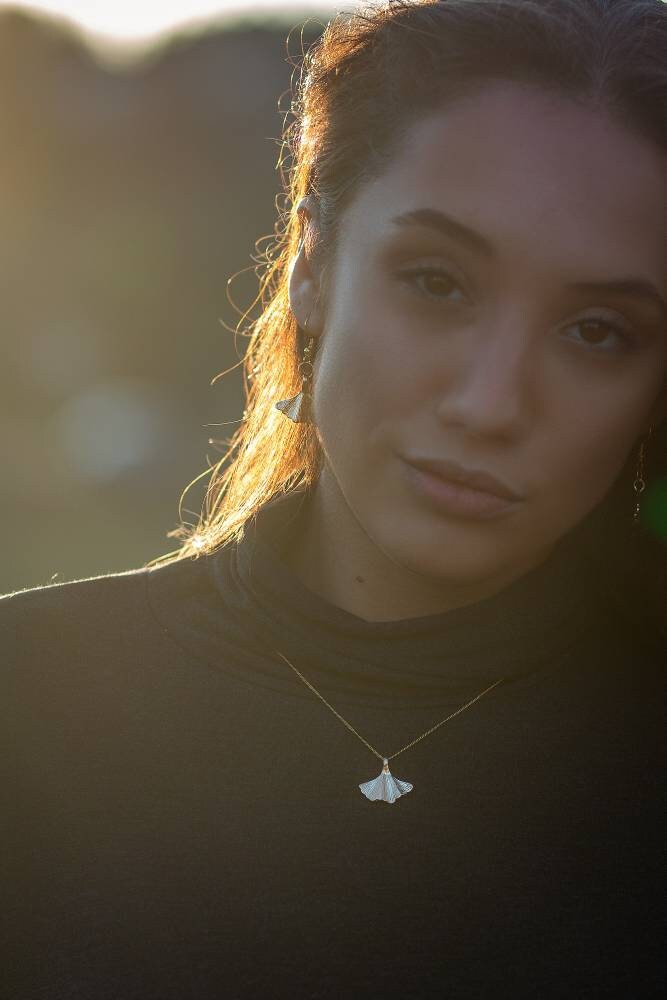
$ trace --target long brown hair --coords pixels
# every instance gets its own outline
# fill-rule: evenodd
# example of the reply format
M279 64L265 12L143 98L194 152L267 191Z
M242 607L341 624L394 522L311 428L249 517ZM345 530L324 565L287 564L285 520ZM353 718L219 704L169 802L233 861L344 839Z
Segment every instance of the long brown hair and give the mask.
M299 391L298 359L304 341L288 302L289 269L304 234L296 208L305 195L317 197L320 214L320 244L311 251L330 255L336 239L336 220L361 183L377 175L395 150L405 129L434 108L492 79L529 82L609 110L664 149L667 145L667 7L659 0L392 0L336 16L304 56L284 132L280 163L285 202L265 257L258 298L262 312L245 332L249 339L243 367L247 402L243 418L222 460L201 475L210 475L200 522L194 527L182 526L169 535L183 540L179 549L154 563L210 552L240 537L246 524L268 500L280 493L313 485L320 471L321 453L316 431L311 424L295 424L275 410L274 403ZM653 433L647 456L647 478L666 476L664 424ZM627 523L631 516L635 453L615 484L617 505ZM664 548L654 534L652 546Z

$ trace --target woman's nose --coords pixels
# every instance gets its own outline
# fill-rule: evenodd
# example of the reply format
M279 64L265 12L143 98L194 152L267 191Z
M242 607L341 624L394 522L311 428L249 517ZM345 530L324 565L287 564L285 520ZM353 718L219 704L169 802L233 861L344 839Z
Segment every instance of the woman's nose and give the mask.
M497 330L492 334L470 338L470 348L450 366L444 377L437 405L437 415L440 421L448 425L459 425L471 436L508 439L518 436L535 417L536 404L540 396L535 345L528 336L516 331Z

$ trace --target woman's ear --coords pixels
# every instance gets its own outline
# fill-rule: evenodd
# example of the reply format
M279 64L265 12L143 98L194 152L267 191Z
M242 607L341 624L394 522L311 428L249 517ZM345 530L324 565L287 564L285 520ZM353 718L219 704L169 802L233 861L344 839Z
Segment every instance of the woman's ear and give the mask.
M320 301L322 274L318 251L320 236L319 206L316 199L311 195L300 200L296 210L302 221L302 235L297 254L290 265L289 291L289 300L290 306L299 326L311 336L320 336L323 318L321 312Z

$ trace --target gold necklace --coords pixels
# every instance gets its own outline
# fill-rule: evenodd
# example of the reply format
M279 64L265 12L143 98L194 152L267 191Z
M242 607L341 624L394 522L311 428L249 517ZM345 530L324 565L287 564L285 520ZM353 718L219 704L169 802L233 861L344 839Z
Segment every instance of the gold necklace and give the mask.
M413 789L411 783L394 778L389 769L388 762L434 732L441 726L468 708L503 681L502 677L435 725L391 755L384 756L362 737L352 725L339 714L336 710L288 659L276 649L274 653L287 663L304 683L332 712L372 753L382 761L383 767L378 777L359 785L360 790L369 800L384 801L392 804L400 797Z

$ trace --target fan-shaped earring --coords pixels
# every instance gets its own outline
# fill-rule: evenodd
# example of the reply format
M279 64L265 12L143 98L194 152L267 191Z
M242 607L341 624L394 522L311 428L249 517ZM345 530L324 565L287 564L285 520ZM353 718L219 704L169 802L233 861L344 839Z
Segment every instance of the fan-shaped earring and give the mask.
M298 370L302 380L301 390L296 396L276 402L275 407L285 416L296 423L312 423L312 398L313 358L315 346L315 338L311 337L305 349L302 359L299 364Z

